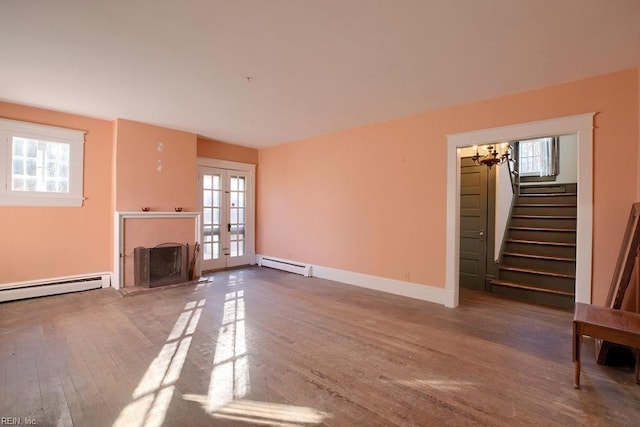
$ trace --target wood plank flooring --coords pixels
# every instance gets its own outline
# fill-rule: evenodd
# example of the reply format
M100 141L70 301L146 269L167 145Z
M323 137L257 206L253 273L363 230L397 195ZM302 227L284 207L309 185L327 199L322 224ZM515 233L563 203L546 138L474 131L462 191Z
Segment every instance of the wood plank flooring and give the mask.
M255 267L211 274L208 282L125 298L108 289L0 304L0 416L34 420L40 426L244 425L411 426L448 425L559 425L636 425L640 415L640 387L633 382L633 367L603 367L595 364L593 341L585 339L581 391L572 388L573 370L571 359L571 312L518 302L464 290L457 309L313 278Z

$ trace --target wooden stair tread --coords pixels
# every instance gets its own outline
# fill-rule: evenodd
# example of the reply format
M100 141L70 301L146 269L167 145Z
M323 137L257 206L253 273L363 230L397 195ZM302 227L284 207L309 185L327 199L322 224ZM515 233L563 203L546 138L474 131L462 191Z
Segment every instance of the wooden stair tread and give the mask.
M568 215L570 216L564 215L522 215L516 214L518 215L512 215L512 218L534 219L577 219L577 216L573 215L574 216Z
M512 282L501 280L491 280L489 284L495 285L523 289L548 293L559 295L575 297L575 293L566 291L552 289L534 286L526 284L516 282Z
M577 229L573 228L551 228L533 227L511 226L510 225L509 229L516 230L524 231L547 232L571 232L575 233Z
M575 279L575 275L563 273L554 272L518 267L499 266L499 270L503 271L510 271L524 273L556 277L563 278L571 279Z
M506 239L506 242L526 244L547 245L552 246L575 247L576 245L575 243L559 242L537 241L533 240L511 239Z
M504 252L502 256L508 256L529 258L554 261L571 262L576 262L575 258L562 257L554 256L538 255L521 253L513 252Z
M552 207L564 208L577 207L577 204L571 203L567 204L565 203L527 203L523 204L515 204L514 207Z
M577 197L577 193L561 193L555 192L557 193L520 193L519 196L522 197L553 197L568 196L572 196Z

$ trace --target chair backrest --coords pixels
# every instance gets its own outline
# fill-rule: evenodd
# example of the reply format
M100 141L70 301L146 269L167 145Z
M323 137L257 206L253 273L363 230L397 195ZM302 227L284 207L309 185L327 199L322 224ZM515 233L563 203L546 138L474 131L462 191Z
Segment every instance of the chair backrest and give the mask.
M640 203L634 203L632 206L623 241L605 305L607 307L615 309L620 309L627 289L629 285L634 266L635 260L640 244Z

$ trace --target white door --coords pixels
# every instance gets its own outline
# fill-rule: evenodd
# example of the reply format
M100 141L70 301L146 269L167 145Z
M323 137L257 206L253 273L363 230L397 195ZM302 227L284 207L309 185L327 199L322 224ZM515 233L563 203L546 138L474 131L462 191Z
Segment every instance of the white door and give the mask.
M205 167L199 167L200 199L202 208L201 255L201 270L213 270L250 264L251 260L248 230L249 176L248 172Z

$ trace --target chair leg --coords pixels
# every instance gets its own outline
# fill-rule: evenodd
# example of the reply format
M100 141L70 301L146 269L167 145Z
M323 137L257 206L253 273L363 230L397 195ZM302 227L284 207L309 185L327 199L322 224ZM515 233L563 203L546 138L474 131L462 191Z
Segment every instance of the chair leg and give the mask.
M580 353L582 341L582 337L581 333L579 333L577 324L575 322L573 325L573 350L574 372L574 388L579 389L580 387L580 372L581 368L580 363Z
M635 352L636 359L635 362L635 378L636 384L640 384L640 377L639 379L640 373L640 349L636 349Z

